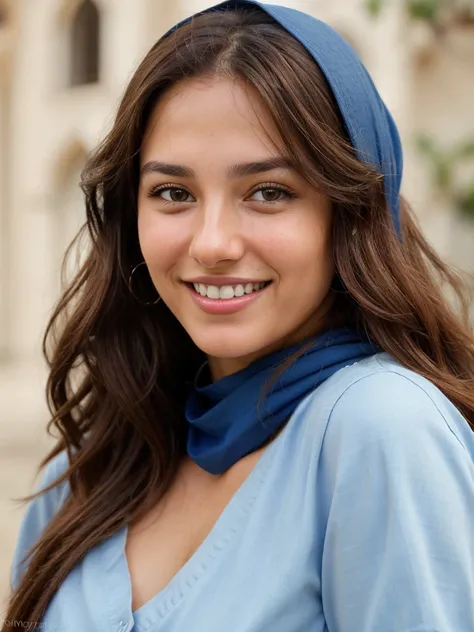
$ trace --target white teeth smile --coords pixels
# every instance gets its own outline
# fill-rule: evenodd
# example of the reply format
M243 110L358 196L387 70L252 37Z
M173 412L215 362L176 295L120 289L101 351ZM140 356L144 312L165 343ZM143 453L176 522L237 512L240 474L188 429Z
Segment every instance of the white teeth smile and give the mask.
M193 283L195 290L202 296L206 296L212 299L231 299L235 297L239 297L259 290L266 286L269 282L263 282L259 283L248 283L244 285L240 284L235 286L226 285L222 286L206 285L199 283Z

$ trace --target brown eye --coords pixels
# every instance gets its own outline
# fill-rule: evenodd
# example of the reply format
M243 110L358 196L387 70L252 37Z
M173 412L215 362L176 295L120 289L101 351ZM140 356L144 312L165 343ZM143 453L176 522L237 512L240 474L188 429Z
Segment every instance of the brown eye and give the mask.
M269 203L273 203L280 202L284 200L290 200L294 198L295 194L288 189L284 188L280 186L270 186L262 186L252 194L253 198L260 202Z
M261 191L263 198L268 202L274 202L279 200L282 195L282 191L278 189L273 189L269 188Z
M189 192L183 189L177 187L173 187L167 186L168 187L163 187L152 190L150 194L151 197L158 197L170 203L183 203L191 201L189 198L190 196Z
M186 190L177 188L170 188L168 189L170 201L178 203L182 203L187 201L187 196L188 198L189 194Z

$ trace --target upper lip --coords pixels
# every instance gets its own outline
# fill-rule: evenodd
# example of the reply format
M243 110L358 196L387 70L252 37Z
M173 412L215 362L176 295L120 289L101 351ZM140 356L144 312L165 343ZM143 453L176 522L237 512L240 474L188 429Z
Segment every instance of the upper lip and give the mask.
M230 285L234 286L239 284L244 285L248 283L259 283L266 282L270 279L256 279L242 278L226 276L200 276L189 279L183 279L184 282L189 283L201 283L205 285L213 285L217 286Z

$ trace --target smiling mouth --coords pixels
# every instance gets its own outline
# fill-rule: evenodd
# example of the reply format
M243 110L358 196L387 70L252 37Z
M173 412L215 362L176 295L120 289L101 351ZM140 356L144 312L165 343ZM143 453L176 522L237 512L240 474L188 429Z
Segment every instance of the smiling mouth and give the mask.
M206 286L205 284L188 282L185 283L193 293L206 299L218 301L229 301L235 299L244 297L252 294L256 294L260 292L270 285L273 281L265 281L265 282L241 284L232 286L228 285L220 286Z

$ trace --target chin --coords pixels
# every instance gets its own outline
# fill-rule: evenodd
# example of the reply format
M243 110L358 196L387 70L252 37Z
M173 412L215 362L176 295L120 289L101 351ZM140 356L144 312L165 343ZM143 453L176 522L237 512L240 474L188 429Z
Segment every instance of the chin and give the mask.
M266 340L257 340L255 334L252 341L242 336L229 337L222 333L211 338L197 335L190 335L196 346L209 356L218 359L240 359L247 358L252 359L264 354L266 349L271 342Z

